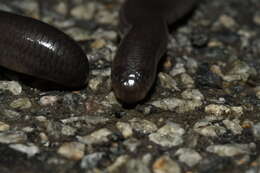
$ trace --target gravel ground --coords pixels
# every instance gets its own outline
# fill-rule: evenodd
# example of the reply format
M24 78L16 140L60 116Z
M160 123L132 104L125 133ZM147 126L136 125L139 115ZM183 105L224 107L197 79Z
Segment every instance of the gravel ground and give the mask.
M77 40L86 52L91 64L91 73L88 87L79 91L45 91L30 87L27 81L22 80L19 75L1 68L0 79L0 173L7 173L141 173L214 173L218 172L253 173L260 173L260 40L260 0L201 0L196 9L187 17L172 27L172 32L168 46L168 50L161 63L156 83L148 98L142 103L134 107L125 107L118 103L111 90L110 67L119 41L117 25L118 19L118 10L122 1L118 0L43 0L0 0L0 9L33 17L46 22L59 28Z

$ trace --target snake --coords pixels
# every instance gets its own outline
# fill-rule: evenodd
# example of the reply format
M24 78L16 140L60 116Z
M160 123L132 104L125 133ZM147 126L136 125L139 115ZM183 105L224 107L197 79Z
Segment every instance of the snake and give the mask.
M119 13L119 28L122 38L115 57L112 64L112 71L111 75L112 83L112 87L117 98L123 102L129 104L136 103L144 99L154 83L157 73L158 63L166 50L169 36L169 26L177 22L182 17L186 15L194 6L196 0L126 0L122 6Z
M158 64L163 55L166 51L169 35L169 26L173 24L188 13L194 6L196 0L125 0L119 11L119 29L121 40L112 63L111 78L112 84L112 88L118 100L124 103L130 104L137 103L145 98L153 85L156 79ZM78 44L68 35L53 26L30 17L15 14L10 12L0 11L0 31L1 35L0 40L0 66L16 72L59 84L59 85L71 88L78 88L86 85L88 81L89 71L89 63L86 54Z

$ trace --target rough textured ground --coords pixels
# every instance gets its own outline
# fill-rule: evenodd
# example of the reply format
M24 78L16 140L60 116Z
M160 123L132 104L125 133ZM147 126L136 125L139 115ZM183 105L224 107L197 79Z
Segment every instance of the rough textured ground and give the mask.
M117 0L59 0L47 0L43 1L25 0L0 0L0 8L8 11L33 17L55 26L70 35L82 45L91 63L91 74L88 87L79 91L43 91L26 85L26 81L17 79L19 75L0 68L0 173L7 173L108 173L190 173L195 172L202 173L233 172L260 173L260 21L260 0L201 0L196 9L187 17L172 27L172 34L169 41L168 50L160 66L160 71L154 87L147 99L135 107L126 108L116 101L110 86L110 66L118 44L117 16L121 1Z

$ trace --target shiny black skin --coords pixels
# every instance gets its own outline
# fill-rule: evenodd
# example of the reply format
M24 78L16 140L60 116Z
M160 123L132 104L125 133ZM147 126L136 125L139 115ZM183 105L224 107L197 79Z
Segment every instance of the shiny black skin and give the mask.
M35 19L10 13L8 12L0 11L0 34L1 32L0 41L0 65L11 70L55 83L65 87L74 88L82 87L86 84L89 71L89 66L87 58L85 54L78 44L74 40L64 33L54 27Z
M128 104L133 104L144 99L151 88L155 80L157 72L157 67L160 60L166 49L168 38L168 25L171 25L190 11L194 5L196 0L126 0L120 10L120 15L119 28L123 38L122 39L112 65L112 72L111 76L113 89L117 98L121 101Z

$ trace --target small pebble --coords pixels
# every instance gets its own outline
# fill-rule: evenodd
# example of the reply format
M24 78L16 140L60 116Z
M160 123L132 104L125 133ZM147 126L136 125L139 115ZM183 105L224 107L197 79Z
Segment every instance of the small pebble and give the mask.
M63 127L62 125L61 133L66 136L71 136L75 135L76 131L76 129L68 125L64 125Z
M69 159L74 160L78 160L82 159L84 155L85 145L81 143L77 142L68 142L70 143L65 143L60 146L57 152L61 155Z
M59 2L54 8L55 8L55 12L56 11L62 15L66 16L65 15L67 14L68 10L68 5L67 4L63 2Z
M180 125L175 123L170 123L170 122L168 123L159 129L158 130L158 131L149 135L149 139L153 142L161 146L166 147L172 147L177 146L183 143L183 139L182 137L185 132L185 131Z
M177 82L169 75L165 73L161 72L160 72L158 76L159 76L159 79L162 87L165 88L170 89L174 91L180 91L180 90L177 85Z
M85 144L91 145L94 144L98 144L110 141L108 140L108 136L112 134L113 133L109 130L105 128L101 128L103 129L100 129L91 133L91 134L84 136L83 137L79 136L77 137L79 141Z
M97 77L95 77L89 80L89 84L88 85L92 91L97 91L103 82L104 80L104 78L99 76Z
M143 160L137 159L132 159L128 161L126 167L126 173L151 173L150 169L149 171L149 166L142 161Z
M116 32L113 30L105 30L102 28L100 28L96 30L92 35L93 39L99 39L112 40L110 41L116 40L117 36L118 36L117 32ZM111 49L111 51L115 51L117 49L116 45L112 46L112 45L109 46ZM109 45L105 45L107 46Z
M256 96L259 100L260 98L260 91L257 91L256 94Z
M254 91L256 92L256 96L259 100L260 98L260 86L258 86L254 88Z
M42 131L39 135L40 141L41 143L47 146L48 146L49 142L48 136L44 133Z
M166 98L158 100L151 102L152 105L158 108L169 111L177 111L178 113L182 113L192 111L201 106L202 104L203 103L199 100L185 100L174 97L172 98Z
M12 121L21 119L21 114L15 111L6 109L2 111L0 109L0 115L8 119L8 120L12 120Z
M38 2L29 0L24 0L26 1L14 1L13 4L17 8L26 12L26 15L39 19L39 6Z
M117 158L116 159L113 164L112 164L108 167L107 168L105 172L111 173L122 172L119 170L121 170L123 165L124 165L128 162L129 158L130 157L126 155L122 155Z
M240 121L238 119L230 120L227 119L223 120L223 122L225 125L227 129L231 130L234 135L238 135L242 134L243 129L240 125Z
M251 148L250 144L225 144L223 145L212 145L206 148L208 149L205 149L209 152L210 152L220 155L218 156L228 157L232 157L237 155L246 154L250 154L250 148Z
M30 133L34 131L35 129L35 128L27 126L27 127L22 128L22 132L23 131L27 133Z
M260 13L258 12L257 11L253 18L253 20L255 23L256 24L260 26Z
M95 3L92 2L88 2L90 3L82 4L78 5L71 9L71 15L77 18L87 20L91 20L89 19L93 18L94 14L96 10L97 6Z
M243 113L243 107L241 106L231 106L233 107L223 105L211 104L204 107L206 108L204 109L206 113L215 115L216 116L227 115L229 114L240 117Z
M138 118L134 118L129 121L132 128L134 130L141 133L145 134L149 134L157 130L157 127L153 122L146 120Z
M178 163L173 160L168 156L162 156L159 158L153 163L152 168L154 173L181 173L181 169Z
M0 81L0 90L6 90L10 91L13 95L20 95L22 91L22 87L18 82L14 81Z
M40 151L39 147L31 143L27 144L10 144L9 147L17 151L27 154L28 157L33 157L34 155L39 153Z
M188 89L184 91L181 93L183 99L189 99L202 101L203 99L204 101L204 97L201 92L197 89Z
M235 27L236 25L236 23L234 19L230 16L225 15L221 15L219 19L219 21L224 27L225 25L225 27L230 29Z
M0 143L8 144L15 143L22 143L26 141L27 140L27 136L24 132L20 131L3 131L5 132L0 132Z
M90 44L91 48L95 49L99 49L105 46L106 44L105 40L103 39L99 39L95 40L92 44L91 42L91 46Z
M259 122L255 124L254 124L252 128L252 131L254 136L256 140L260 140L260 122Z
M246 62L238 60L234 60L230 65L230 67L227 73L222 77L223 79L224 80L228 82L237 81L241 81L246 82L250 76L255 76L257 74L256 70L252 67L249 66Z
M44 123L46 130L47 134L55 139L60 139L61 135L61 130L62 126L61 123L60 123L56 121L47 121Z
M205 112L209 114L213 114L217 116L218 116L231 113L230 107L229 109L227 106L222 105L210 104L211 105L207 105L205 108Z
M195 82L192 77L188 74L187 73L183 73L182 75L181 73L181 80L185 87L186 88L193 88L195 83Z
M102 24L106 24L115 25L117 24L117 14L119 13L115 12L110 12L104 9L105 8L100 8L96 14L95 15L95 19L98 23Z
M20 98L16 100L14 100L13 103L12 101L10 105L12 108L19 109L29 109L32 105L32 104L29 99L30 98Z
M123 145L131 152L135 152L140 145L141 145L141 141L134 138L130 138L126 140L123 142Z
M127 138L133 135L133 130L129 123L119 122L118 123L117 121L116 126L120 131L125 138Z
M186 72L186 68L185 70L184 65L185 64L177 63L172 69L170 72L170 74L173 78L174 77L178 75Z
M45 96L41 97L39 101L40 105L45 106L49 105L53 105L58 101L58 97L56 96Z
M92 169L96 167L103 157L105 157L105 153L103 152L95 152L97 153L86 154L88 155L84 156L80 163L80 167L84 169L88 170Z
M179 156L178 157L179 161L183 162L189 166L190 167L192 167L198 164L202 159L201 155L199 153L192 149L188 148L181 148L177 150L175 154Z
M46 122L47 120L48 119L44 116L39 116L35 117L36 120L40 122Z
M210 123L212 122L206 119L202 119L204 120L201 120L195 123L193 127L194 131L201 135L209 137L216 137L225 133L226 133L226 129L218 124L216 123L214 124Z
M10 125L9 125L5 123L0 121L0 132L6 131L10 129Z

